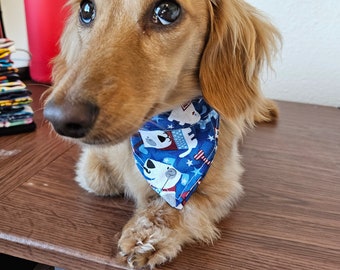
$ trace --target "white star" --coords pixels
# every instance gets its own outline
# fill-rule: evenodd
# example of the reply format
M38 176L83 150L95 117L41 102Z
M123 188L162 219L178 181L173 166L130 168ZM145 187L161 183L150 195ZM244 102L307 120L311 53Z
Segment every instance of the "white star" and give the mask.
M214 136L210 135L209 134L208 139L210 142L211 142L215 140Z
M201 171L199 171L201 170L196 168L191 172L194 173L195 176L202 175Z
M193 165L193 161L192 160L188 160L186 164L187 164L187 166L191 167Z
M174 128L173 125L168 125L168 129L173 129Z

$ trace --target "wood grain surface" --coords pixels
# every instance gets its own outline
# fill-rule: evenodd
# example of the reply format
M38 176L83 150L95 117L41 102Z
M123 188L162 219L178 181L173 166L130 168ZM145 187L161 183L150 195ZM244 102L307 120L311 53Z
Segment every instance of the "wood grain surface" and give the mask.
M280 119L277 123L259 125L255 130L249 132L240 146L246 171L242 180L246 193L229 216L220 223L221 238L210 246L193 245L185 247L182 253L172 262L158 269L198 269L212 270L247 269L251 270L280 269L323 269L333 270L340 269L340 111L335 108L284 102L279 102L281 114ZM102 198L89 194L80 188L74 181L74 166L79 154L78 147L62 141L54 135L42 117L42 105L39 97L46 87L34 85L28 85L33 94L36 123L38 127L36 132L12 136L0 137L0 209L0 252L69 270L124 269L115 262L116 247L121 229L133 213L133 203L122 198Z

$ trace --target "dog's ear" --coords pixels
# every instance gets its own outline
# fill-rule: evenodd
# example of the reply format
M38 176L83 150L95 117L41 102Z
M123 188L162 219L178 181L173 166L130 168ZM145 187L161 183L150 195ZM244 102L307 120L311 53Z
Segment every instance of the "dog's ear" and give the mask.
M276 52L276 45L278 40L280 40L280 35L274 26L269 23L258 13L256 9L241 0L210 0L209 4L210 20L210 31L205 48L203 52L200 68L200 81L203 95L209 104L221 113L225 117L234 118L247 111L247 109L252 108L254 113L254 121L257 118L261 119L262 116L257 114L271 114L270 110L276 110L275 105L268 100L262 97L259 87L259 73L266 59L270 66L271 55ZM254 109L254 102L262 103L262 107L270 106L273 108L264 108L267 112L259 112L263 109Z

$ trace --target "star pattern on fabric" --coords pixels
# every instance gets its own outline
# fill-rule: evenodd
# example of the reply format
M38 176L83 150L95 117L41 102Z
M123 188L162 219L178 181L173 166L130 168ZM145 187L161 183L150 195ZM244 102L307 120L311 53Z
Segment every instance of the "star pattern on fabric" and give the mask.
M195 176L199 176L203 174L201 173L200 169L195 168L192 172L192 174L193 172Z
M208 140L212 142L213 141L215 140L215 137L211 135L209 135L208 138Z
M193 161L191 160L187 160L187 163L186 163L189 167L193 166Z

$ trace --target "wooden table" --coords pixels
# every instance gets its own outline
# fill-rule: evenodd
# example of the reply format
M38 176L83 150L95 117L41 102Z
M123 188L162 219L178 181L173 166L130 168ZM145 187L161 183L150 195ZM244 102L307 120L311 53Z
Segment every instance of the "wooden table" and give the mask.
M197 245L186 247L178 258L160 269L202 269L209 270L248 269L253 270L282 269L340 269L340 110L333 108L284 102L279 102L281 117L277 124L263 124L247 135L241 147L243 161L246 171L242 180L246 194L230 215L219 224L221 231L221 239L211 246L201 246ZM132 214L134 204L122 198L103 198L88 194L74 182L74 165L80 152L76 146L63 142L50 132L48 125L42 118L42 106L38 98L46 87L29 85L34 95L35 118L38 127L36 132L0 138L0 252L46 264L72 270L122 269L115 261L116 247L120 231Z

